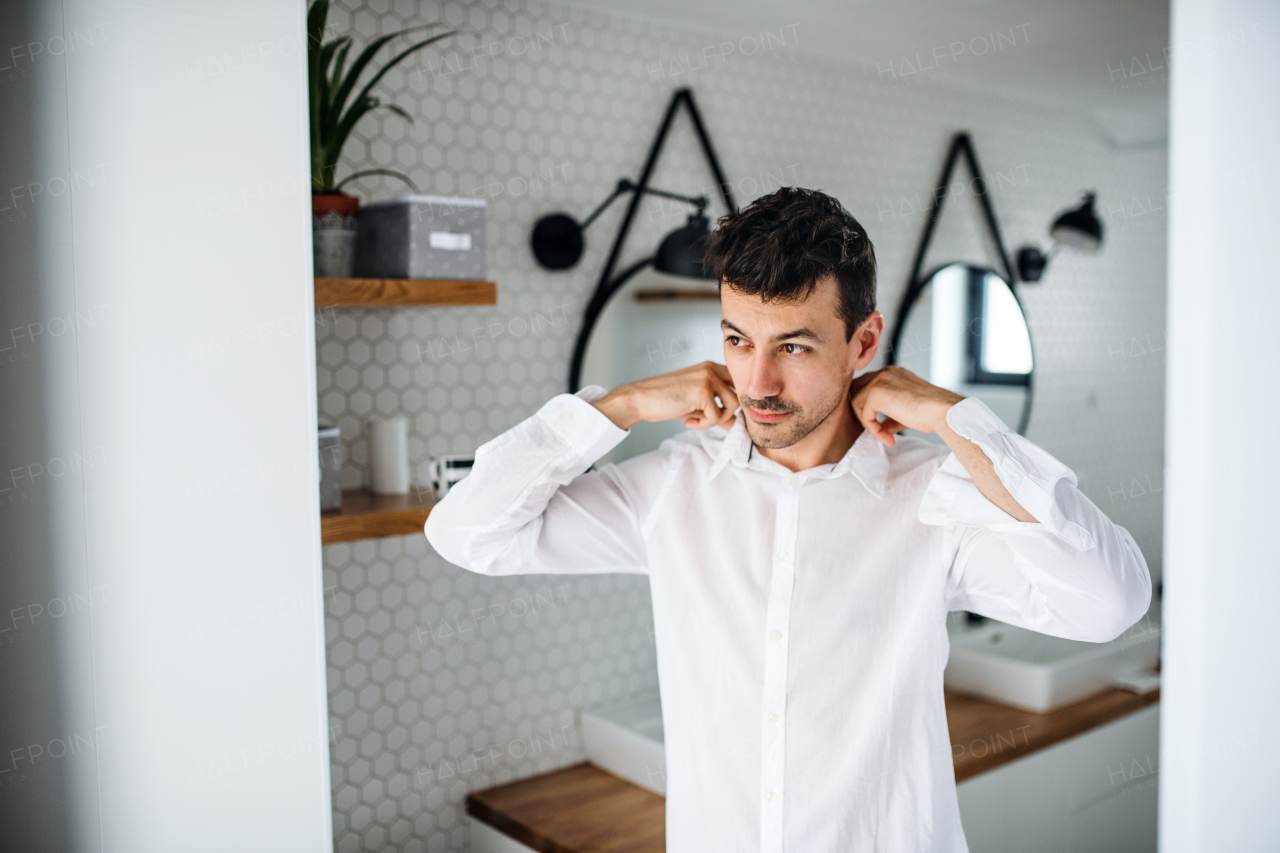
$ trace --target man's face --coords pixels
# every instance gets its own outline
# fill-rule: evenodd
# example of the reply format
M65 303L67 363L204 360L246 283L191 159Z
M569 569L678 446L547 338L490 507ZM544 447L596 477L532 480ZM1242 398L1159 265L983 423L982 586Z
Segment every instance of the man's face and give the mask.
M838 314L839 294L834 276L825 276L804 302L764 302L757 296L738 293L726 282L721 288L722 321L725 361L743 409L746 428L756 446L773 449L793 446L829 419L840 405L847 405L847 394L854 372L869 364L878 347L882 319L877 311L859 326L852 339L847 339L845 322Z

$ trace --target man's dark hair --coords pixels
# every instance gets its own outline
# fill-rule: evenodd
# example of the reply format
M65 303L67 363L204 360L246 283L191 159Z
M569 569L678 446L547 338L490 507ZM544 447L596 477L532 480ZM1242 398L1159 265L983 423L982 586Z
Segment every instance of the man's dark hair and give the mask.
M816 289L819 278L829 274L835 276L839 291L839 312L846 325L847 340L851 338L860 323L875 310L876 264L873 246L858 221L834 198L816 190L785 187L719 219L716 230L708 236L704 253L704 270L713 278L739 292L762 297L763 301L797 302L805 300Z

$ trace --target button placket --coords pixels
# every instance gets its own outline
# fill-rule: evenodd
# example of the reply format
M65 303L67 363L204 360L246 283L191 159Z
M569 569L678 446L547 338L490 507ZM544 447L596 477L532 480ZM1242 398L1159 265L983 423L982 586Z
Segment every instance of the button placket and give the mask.
M794 556L797 534L800 479L792 474L784 482L776 509L774 550L766 618L767 637L765 644L763 705L762 711L761 851L780 853L783 849L783 808L784 802L786 695L788 672L789 625L794 578Z

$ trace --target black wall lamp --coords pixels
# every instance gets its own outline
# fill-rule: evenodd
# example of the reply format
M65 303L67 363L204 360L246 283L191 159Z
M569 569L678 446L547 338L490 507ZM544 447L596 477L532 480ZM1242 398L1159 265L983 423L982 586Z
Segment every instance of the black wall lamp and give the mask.
M705 211L710 202L705 196L691 197L649 187L642 187L624 177L618 183L613 193L579 224L567 213L555 213L544 216L536 223L531 235L531 247L536 259L546 269L556 271L572 268L581 259L585 246L584 232L617 198L628 193L646 194L688 203L696 208L685 226L670 233L662 242L653 260L655 269L670 274L701 277L701 248L697 241L709 234L710 226Z
M1054 221L1049 232L1055 243L1047 255L1034 246L1028 245L1018 250L1016 260L1019 276L1023 282L1036 282L1040 280L1048 263L1064 245L1077 249L1090 252L1099 250L1103 239L1103 226L1094 211L1095 192L1087 192L1079 207L1062 212Z
M659 272L702 279L703 239L710 233L710 222L705 212L709 202L705 196L686 196L649 187L649 182L677 111L683 106L688 112L695 132L724 202L730 212L736 209L731 190L715 154L690 89L682 88L673 93L638 180L634 182L625 178L619 181L612 195L603 202L581 223L565 212L553 213L538 220L531 234L531 248L539 264L550 270L566 270L578 264L585 246L584 231L616 199L629 193L631 197L609 255L585 311L570 364L569 391L577 391L590 334L609 299L636 274L651 265ZM668 234L652 256L643 258L615 274L625 241L644 195L653 195L687 203L695 208L684 226Z

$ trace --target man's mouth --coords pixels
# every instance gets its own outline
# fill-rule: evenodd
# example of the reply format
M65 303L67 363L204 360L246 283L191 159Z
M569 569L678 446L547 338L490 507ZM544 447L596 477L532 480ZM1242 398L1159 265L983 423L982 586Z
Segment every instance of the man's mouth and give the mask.
M747 407L747 412L754 421L761 424L776 424L793 413L791 412L771 412Z

